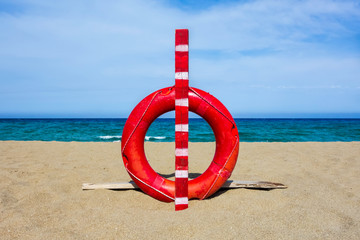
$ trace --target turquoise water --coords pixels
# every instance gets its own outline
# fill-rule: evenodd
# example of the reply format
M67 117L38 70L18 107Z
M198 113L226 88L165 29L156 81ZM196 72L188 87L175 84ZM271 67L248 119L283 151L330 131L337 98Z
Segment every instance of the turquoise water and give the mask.
M360 119L235 119L239 132L241 142L293 142L316 141L326 142L331 141L360 141ZM0 119L0 140L9 140L28 141L32 140L41 141L56 141L103 142L113 142L120 141L123 129L126 119ZM170 142L174 141L174 119L167 119L159 118L150 127L146 135L146 141L163 142ZM199 118L189 119L189 141L194 142L210 142L215 141L213 133L208 124L202 119Z

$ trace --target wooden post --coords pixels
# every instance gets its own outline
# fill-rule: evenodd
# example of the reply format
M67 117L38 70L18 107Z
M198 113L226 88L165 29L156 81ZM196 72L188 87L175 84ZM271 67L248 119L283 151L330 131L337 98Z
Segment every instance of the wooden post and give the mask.
M175 34L175 149L175 211L187 209L188 207L188 89L189 85L188 70L188 56L189 58L188 49L188 29L176 29Z

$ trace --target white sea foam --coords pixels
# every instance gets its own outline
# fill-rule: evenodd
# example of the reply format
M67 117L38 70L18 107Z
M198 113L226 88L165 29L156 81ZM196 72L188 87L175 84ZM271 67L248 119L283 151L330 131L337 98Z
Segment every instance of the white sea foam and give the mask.
M104 139L111 139L116 138L120 138L123 136L99 136L99 138Z
M161 140L166 139L166 136L145 136L145 140L147 141L156 140ZM120 140L122 136L99 136L99 138L108 140L111 139L117 139L115 140L112 142L120 142L119 138Z
M163 136L158 136L153 138L160 140L161 139L165 139L167 137Z
M154 139L159 140L166 139L166 136L145 136L145 140L148 141L152 139Z

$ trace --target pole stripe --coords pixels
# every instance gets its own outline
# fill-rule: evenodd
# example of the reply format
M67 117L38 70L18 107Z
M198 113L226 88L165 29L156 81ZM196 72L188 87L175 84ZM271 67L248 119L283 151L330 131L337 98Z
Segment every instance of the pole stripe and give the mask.
M179 205L186 204L187 206L188 202L188 198L186 197L181 197L179 198L175 198L175 205Z
M178 132L188 132L188 124L176 124L175 127L175 131Z
M186 44L183 44L175 46L175 51L182 52L188 52L188 45Z
M178 157L187 157L188 155L188 148L176 148L175 151L175 156Z
M189 98L185 98L181 99L175 99L175 106L189 107L187 106L189 106L188 99Z
M175 79L178 80L188 80L188 72L176 72L175 75Z
M188 178L188 170L176 170L175 173L175 177L178 178Z

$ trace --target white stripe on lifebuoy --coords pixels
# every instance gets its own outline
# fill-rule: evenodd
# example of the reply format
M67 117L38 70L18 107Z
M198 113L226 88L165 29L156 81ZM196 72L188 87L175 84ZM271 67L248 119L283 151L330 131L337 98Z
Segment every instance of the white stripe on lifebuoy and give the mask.
M175 46L175 51L184 52L188 52L188 45L186 44L181 44L183 45L179 45Z
M175 177L178 178L188 178L188 170L176 170L175 173Z
M186 197L181 197L179 198L175 198L175 205L186 204L188 204L188 198Z
M178 132L188 132L188 124L176 124L175 127L175 131Z
M175 75L175 79L182 80L187 80L189 79L188 74L188 72L176 72Z
M177 106L188 107L189 105L188 98L184 98L182 99L175 99L175 106Z
M175 151L175 156L178 157L184 157L188 156L188 148L176 148Z

